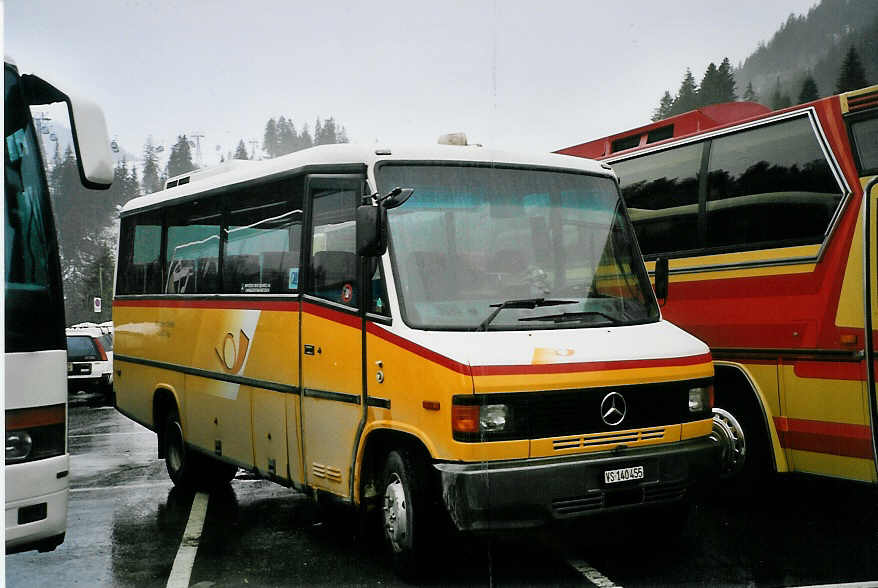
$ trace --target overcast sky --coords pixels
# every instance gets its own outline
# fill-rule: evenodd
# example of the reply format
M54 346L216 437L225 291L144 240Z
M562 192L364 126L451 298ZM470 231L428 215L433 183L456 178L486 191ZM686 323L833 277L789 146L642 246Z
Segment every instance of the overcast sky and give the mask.
M527 1L417 1L347 2L144 0L6 0L3 49L25 71L37 73L69 92L86 95L103 105L111 134L127 150L140 154L147 134L167 146L181 133L203 132L204 163L216 162L216 145L231 151L240 139L261 141L268 117L291 116L297 125L333 115L354 142L392 144L432 144L441 133L464 130L472 141L500 148L536 151L552 150L643 124L665 90L675 91L687 66L699 81L708 63L728 56L735 66L754 50L760 41L767 41L790 13L804 14L817 0Z

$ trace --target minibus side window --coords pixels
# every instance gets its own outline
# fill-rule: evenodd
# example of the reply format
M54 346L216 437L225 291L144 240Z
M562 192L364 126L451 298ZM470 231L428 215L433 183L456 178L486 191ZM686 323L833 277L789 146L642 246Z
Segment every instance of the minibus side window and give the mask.
M359 306L359 295L357 281L357 266L359 262L356 253L355 209L360 198L358 191L351 189L321 189L313 192L312 211L312 223L313 229L311 245L309 293L324 299L355 308Z
M162 225L160 213L147 213L135 216L127 217L122 220L119 267L116 293L136 295L162 293L161 247Z
M229 198L228 225L225 229L226 238L223 259L224 293L261 294L286 294L298 292L299 286L301 235L303 219L301 179L297 182L276 182L233 195Z
M167 261L164 279L164 292L168 294L188 294L217 293L218 287L216 265L219 257L221 216L218 199L214 198L181 205L169 210L167 218ZM210 264L210 271L204 271L205 264Z

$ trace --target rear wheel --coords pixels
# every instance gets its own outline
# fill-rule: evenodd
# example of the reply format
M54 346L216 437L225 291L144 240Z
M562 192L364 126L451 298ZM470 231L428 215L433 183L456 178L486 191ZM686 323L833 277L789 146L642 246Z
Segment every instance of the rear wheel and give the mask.
M165 419L164 432L164 440L165 446L164 450L166 467L169 476L175 485L182 488L192 488L198 477L196 471L197 456L187 450L179 417L176 409L171 409Z

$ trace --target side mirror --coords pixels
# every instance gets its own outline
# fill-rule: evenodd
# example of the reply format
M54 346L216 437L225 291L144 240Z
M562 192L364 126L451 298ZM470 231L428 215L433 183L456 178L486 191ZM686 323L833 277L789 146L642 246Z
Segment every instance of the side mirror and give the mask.
M114 178L114 162L110 151L107 127L103 113L99 106L87 99L71 97L41 78L30 74L23 74L20 79L29 104L34 106L62 102L66 103L70 120L74 146L80 177L84 186L91 189L108 189Z
M381 206L362 205L356 208L356 232L357 254L364 257L373 257L383 255L387 247L385 227L386 219L386 213Z
M669 286L669 273L668 258L658 258L656 261L654 276L655 276L655 282L654 289L657 298L661 300L667 299Z

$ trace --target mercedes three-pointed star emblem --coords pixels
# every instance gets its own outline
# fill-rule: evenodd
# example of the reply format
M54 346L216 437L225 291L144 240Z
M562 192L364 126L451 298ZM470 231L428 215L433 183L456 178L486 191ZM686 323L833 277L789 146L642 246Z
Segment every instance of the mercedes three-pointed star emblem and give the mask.
M625 418L627 411L627 405L623 396L619 393L614 391L607 394L603 399L601 403L601 418L607 425L614 426L620 424Z

